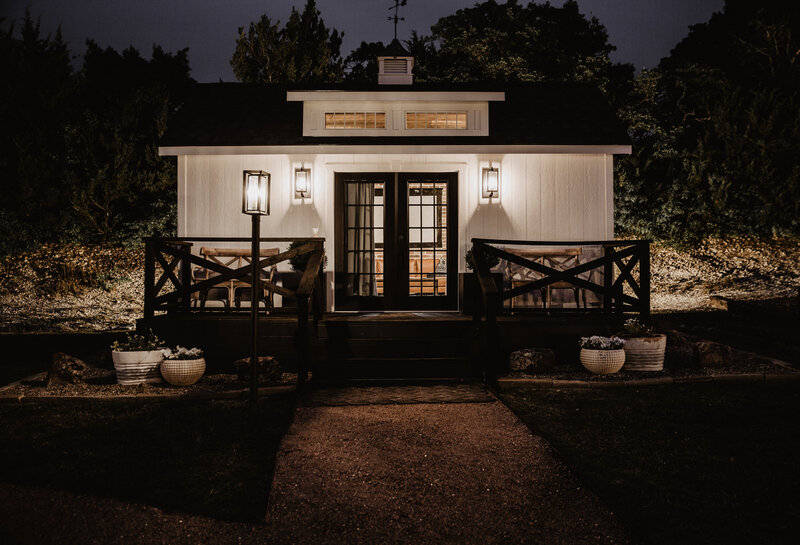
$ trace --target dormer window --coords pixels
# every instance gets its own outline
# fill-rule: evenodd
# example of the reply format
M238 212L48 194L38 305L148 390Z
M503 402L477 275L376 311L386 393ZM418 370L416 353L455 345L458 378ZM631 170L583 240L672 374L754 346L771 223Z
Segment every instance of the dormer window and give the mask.
M386 129L386 112L326 112L324 125L325 129Z
M318 90L287 91L287 101L303 101L303 137L395 137L399 136L444 137L489 136L489 102L505 100L504 93L491 91L419 91L390 88L382 91Z
M468 128L467 121L467 111L460 112L406 112L406 129L414 129L465 130Z

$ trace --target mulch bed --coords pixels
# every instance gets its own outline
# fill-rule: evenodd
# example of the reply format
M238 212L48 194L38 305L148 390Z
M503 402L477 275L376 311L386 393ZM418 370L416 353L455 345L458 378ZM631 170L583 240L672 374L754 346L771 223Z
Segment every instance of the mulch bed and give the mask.
M212 397L216 395L246 392L249 387L249 382L239 381L235 374L216 374L203 376L195 385L178 387L165 382L134 385L117 385L115 373L112 369L100 367L88 367L83 376L85 383L45 386L45 372L26 379L22 380L0 389L0 398L65 398L72 397L95 398L132 397L192 397L205 396ZM291 386L296 384L297 377L296 373L283 373L280 382L261 382L259 388L266 388L276 386Z
M624 367L620 372L607 375L595 375L583 368L579 362L559 363L550 371L533 374L522 372L510 372L503 378L518 379L541 379L559 381L577 381L595 383L639 382L643 380L664 379L710 379L721 376L732 377L738 375L744 377L752 377L770 375L785 375L798 374L800 371L785 362L750 352L731 348L732 357L726 366L718 367L700 367L693 362L692 344L701 338L697 336L688 335L675 331L669 331L664 365L664 369L658 372L638 371L625 371Z

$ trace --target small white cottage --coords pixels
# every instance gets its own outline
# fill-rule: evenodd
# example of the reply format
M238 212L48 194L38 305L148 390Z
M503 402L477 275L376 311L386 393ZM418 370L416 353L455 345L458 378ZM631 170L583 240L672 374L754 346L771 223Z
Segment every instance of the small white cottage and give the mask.
M458 273L466 271L465 254L473 237L547 241L613 240L613 156L631 152L629 137L602 96L596 90L576 84L534 83L509 86L415 84L412 80L413 58L402 54L379 58L380 76L376 86L354 88L335 84L318 88L226 83L200 85L172 123L159 148L161 155L178 157L178 237L249 237L250 219L240 212L243 172L264 170L271 178L270 214L262 220L262 237L325 237L328 311L368 309L458 309Z

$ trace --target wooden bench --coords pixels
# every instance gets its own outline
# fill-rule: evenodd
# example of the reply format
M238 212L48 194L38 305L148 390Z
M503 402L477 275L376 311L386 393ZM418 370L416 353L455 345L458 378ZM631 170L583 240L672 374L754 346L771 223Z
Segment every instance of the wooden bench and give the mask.
M223 281L199 294L197 304L205 310L208 301L222 301L224 309L230 309L232 302L238 309L243 301L250 301L251 288L250 283L235 279ZM251 251L247 249L201 247L200 254L205 259L232 269L237 269L251 263ZM192 280L198 282L212 278L217 274L204 267L196 266L192 268ZM274 293L265 289L262 296L267 312L274 308ZM277 266L273 265L267 274L262 270L262 279L274 283L277 275ZM261 249L259 254L261 258L273 256L281 253L279 248Z
M502 248L507 252L558 270L565 270L577 266L580 262L580 256L583 250L579 247L572 247L568 248L552 248L530 249ZM542 308L552 308L552 290L571 290L574 296L576 308L580 308L581 299L585 309L587 306L585 290L567 281L556 281L540 289L542 304ZM542 274L514 263L506 262L506 271L513 289L543 278ZM511 299L510 306L513 313L517 305L516 300L525 296L522 295Z

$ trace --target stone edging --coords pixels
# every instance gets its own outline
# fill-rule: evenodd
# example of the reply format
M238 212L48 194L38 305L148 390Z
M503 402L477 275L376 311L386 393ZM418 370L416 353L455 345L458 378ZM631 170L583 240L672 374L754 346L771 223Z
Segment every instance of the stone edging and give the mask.
M496 382L499 389L504 389L525 386L529 386L560 388L591 388L636 387L667 384L680 384L720 382L766 382L771 383L800 381L800 372L786 373L765 373L750 373L723 375L711 375L707 376L701 375L681 377L661 377L638 379L623 381L603 381L569 380L545 378L499 378Z

